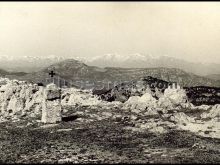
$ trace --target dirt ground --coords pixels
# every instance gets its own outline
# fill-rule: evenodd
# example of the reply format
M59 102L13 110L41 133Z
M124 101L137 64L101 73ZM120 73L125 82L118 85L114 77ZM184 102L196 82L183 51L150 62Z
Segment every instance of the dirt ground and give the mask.
M83 117L86 121L87 117L83 116L79 118L73 116L72 118L65 118L65 120L60 123L49 125L44 125L39 122L33 123L29 121L10 122L0 123L0 163L216 163L220 163L220 140L217 139L201 137L189 132L172 129L167 132L162 134L158 134L146 131L142 132L135 132L124 128L128 126L132 127L132 124L124 121L125 120L117 121L110 118L99 120L92 120L89 122L84 122Z

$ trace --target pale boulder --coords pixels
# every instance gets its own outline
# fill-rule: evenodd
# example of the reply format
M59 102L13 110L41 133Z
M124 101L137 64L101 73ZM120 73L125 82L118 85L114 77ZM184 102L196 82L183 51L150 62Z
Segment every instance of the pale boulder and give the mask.
M150 94L152 93L146 93L140 97L139 102L137 106L137 108L141 109L139 110L144 110L148 107L156 107L156 102L157 102L155 98Z
M136 108L138 101L140 98L139 96L132 96L124 103L123 108L124 109L136 109Z
M171 109L183 107L188 107L188 102L186 93L184 89L175 89L167 88L166 90L165 88L164 94L163 96L159 98L158 105L160 107L167 109Z
M71 88L66 91L64 91L63 96L65 98L62 98L62 103L63 105L78 106L76 105L83 106L96 106L102 103L103 101L98 99L98 97L93 95L92 94L90 91L83 90L83 91L79 89Z
M10 112L10 110L13 114L16 113L20 112L21 114L21 112L24 108L24 100L22 98L18 98L13 95L10 100L8 104L7 111Z
M216 118L220 119L220 104L217 104L213 106L209 112L204 112L202 115L201 113L201 118L212 118L210 119Z
M150 106L145 113L144 114L144 115L149 116L159 115L158 114L158 113L154 108L150 108Z
M152 97L153 96L149 93L146 93L140 97L138 96L133 96L128 99L124 104L123 109L137 109L143 111L145 110L149 107L156 107L156 99Z
M187 125L187 124L195 122L195 119L191 117L190 117L184 113L182 112L178 113L176 113L171 116L170 119L172 121L174 121L179 124L183 125Z

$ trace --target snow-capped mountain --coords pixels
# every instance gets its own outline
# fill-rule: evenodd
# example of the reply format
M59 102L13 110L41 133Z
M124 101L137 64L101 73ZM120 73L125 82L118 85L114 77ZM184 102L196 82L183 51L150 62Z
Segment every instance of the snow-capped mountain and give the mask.
M107 54L100 56L96 56L92 58L85 61L88 65L93 65L101 67L120 67L131 68L144 67L146 66L146 62L150 62L153 60L159 59L158 58L157 56L156 58L150 55L147 55L147 56L137 53L133 54L123 55L115 53L113 54ZM137 64L141 64L141 66L139 65Z
M153 58L153 56L149 55L150 56L145 56L141 54L136 53L134 54L123 55L115 53L116 54L106 54L103 56L104 55L100 56L96 56L92 58L91 59L90 61L100 60L101 59L106 60L110 60L116 62L121 62L129 60L146 60L148 57Z
M220 64L206 64L190 62L187 61L182 59L179 59L167 56L159 56L145 55L137 53L133 54L125 55L121 55L116 53L114 54L108 54L101 56L97 56L92 58L85 61L84 62L88 65L102 67L112 67L133 68L155 68L159 67L172 68L177 68L185 70L183 71L191 72L196 74L206 76L204 75L215 74L220 74Z

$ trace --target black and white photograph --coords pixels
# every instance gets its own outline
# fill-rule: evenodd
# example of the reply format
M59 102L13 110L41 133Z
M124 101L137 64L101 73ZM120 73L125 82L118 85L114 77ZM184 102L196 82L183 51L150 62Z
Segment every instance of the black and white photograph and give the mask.
M129 1L125 2L109 1L95 1L91 2L81 1L50 1L10 2L2 1L0 5L0 164L122 164L188 164L192 163L201 164L220 164L220 2L197 2Z

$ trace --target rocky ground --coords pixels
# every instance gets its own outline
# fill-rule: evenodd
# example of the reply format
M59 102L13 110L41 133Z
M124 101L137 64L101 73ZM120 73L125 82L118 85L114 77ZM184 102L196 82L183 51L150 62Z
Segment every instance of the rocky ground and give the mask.
M62 122L55 124L42 124L40 112L43 88L23 82L12 81L4 83L0 88L0 103L1 108L0 121L0 163L220 163L220 105L208 106L209 105L195 106L188 102L184 90L180 89L176 90L165 90L164 94L157 100L152 96L151 92L147 91L141 96L133 96L123 103L121 102L108 102L100 100L88 91L83 91L75 89L62 89Z
M37 120L22 120L15 122L2 122L0 125L0 148L0 162L3 163L89 163L220 163L220 138L207 137L191 131L177 128L182 124L177 124L173 121L170 121L160 114L152 116L145 116L129 111L123 111L117 108L109 109L102 108L96 109L86 107L77 107L73 108L66 106L67 112L64 114L62 123L44 125ZM203 112L193 113L189 110L186 114L197 117ZM177 116L183 112L170 112L171 116ZM188 126L189 122L182 125ZM211 132L206 132L207 135Z

